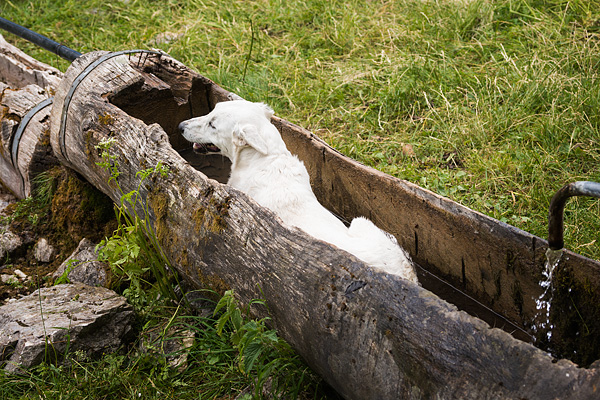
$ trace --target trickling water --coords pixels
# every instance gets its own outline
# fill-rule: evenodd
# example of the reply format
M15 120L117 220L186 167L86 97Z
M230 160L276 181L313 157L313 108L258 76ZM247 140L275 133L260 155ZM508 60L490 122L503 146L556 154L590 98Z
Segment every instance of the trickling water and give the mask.
M550 322L550 315L551 303L553 298L554 290L552 282L553 273L558 264L559 264L563 254L563 249L557 250L553 250L549 248L546 252L546 260L544 272L543 273L544 279L538 283L545 290L536 301L537 312L534 319L535 323L533 327L534 332L546 332L546 338L549 342L552 336L552 331L554 327Z

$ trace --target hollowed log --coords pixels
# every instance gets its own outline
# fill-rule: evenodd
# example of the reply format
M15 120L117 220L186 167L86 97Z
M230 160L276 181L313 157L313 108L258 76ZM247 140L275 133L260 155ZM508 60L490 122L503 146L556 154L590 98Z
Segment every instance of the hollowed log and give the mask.
M187 147L174 128L183 119L208 112L218 102L233 96L168 56L147 53L112 56L97 52L84 55L72 64L57 91L51 117L51 142L57 157L115 200L140 185L138 172L161 163L170 168L167 177L156 175L141 183L141 195L149 211L149 219L164 250L181 275L193 285L224 290L231 287L244 304L255 298L265 298L274 326L316 372L322 375L340 394L349 399L456 398L475 399L488 398L595 398L600 382L600 370L580 368L569 360L554 361L550 355L456 308L425 288L369 268L351 255L296 230L285 227L275 215L240 192L209 177L213 172L226 176L227 165L215 167L208 159L192 161L211 168L197 170L178 153ZM504 266L506 253L465 257L479 245L474 238L487 239L493 229L504 229L503 240L511 236L522 237L527 246L542 244L519 231L510 230L441 197L351 162L303 130L277 118L273 119L291 148L306 160L317 192L326 204L348 217L368 209L367 215L395 234L419 262L426 261L449 275L465 276L465 287L482 278L473 275L470 264L475 262L482 275L500 267L492 262L501 258ZM113 141L109 151L119 168L118 187L109 182L110 174L100 166L99 142ZM401 204L395 216L382 216L384 204ZM458 273L448 265L464 257ZM519 242L513 238L515 258L522 252ZM517 271L531 261L511 261ZM326 191L345 190L348 200ZM522 287L528 290L535 278L527 278ZM471 248L465 248L464 236L471 235ZM86 76L71 90L84 71ZM268 310L255 310L263 317Z

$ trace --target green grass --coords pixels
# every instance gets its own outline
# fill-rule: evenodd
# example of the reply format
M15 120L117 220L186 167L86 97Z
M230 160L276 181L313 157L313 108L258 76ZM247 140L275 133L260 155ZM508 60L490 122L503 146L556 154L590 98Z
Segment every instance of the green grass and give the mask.
M213 317L193 316L189 309L169 307L169 302L152 300L146 303L137 340L116 353L103 355L100 359L91 359L82 351L69 352L61 365L44 363L15 374L9 374L0 368L0 399L74 399L229 399L248 391L247 400L262 398L260 390L268 381L274 398L305 399L339 398L294 352L288 344L266 327L266 320L250 320L247 308L242 310L231 293L227 293L219 303L227 302L227 308ZM179 350L171 350L168 341L178 341L191 335L195 338L192 344ZM146 288L146 299L157 298L157 287ZM171 366L173 359L185 355L185 362Z
M268 370L273 381L273 390L280 395L284 394L291 398L324 398L325 394L322 381L301 361L281 339L275 338L276 346L266 347L251 371L244 371L240 368L241 360L237 346L232 343L233 326L228 320L222 332L217 328L218 319L210 317L185 317L176 315L166 318L169 309L163 304L146 324L141 337L152 331L158 331L162 334L151 345L138 341L125 352L104 355L100 360L91 360L82 351L67 354L67 364L59 366L44 363L19 374L7 374L0 368L0 398L8 400L17 399L71 399L75 400L88 399L231 399L248 388L263 386L254 385L272 363L279 368L275 371ZM179 368L168 365L172 354L159 351L165 341L181 337L181 332L188 330L195 334L195 341L192 347L185 350L187 357L186 364ZM252 391L248 400L261 397Z
M548 204L553 193L567 183L578 180L600 181L600 0L506 0L290 1L139 0L107 1L6 0L0 4L0 14L82 52L159 47L222 86L249 100L267 102L284 118L313 131L337 149L363 163L422 186L471 208L542 237L546 237ZM173 391L185 394L204 371L170 380L177 386L161 386L160 372L111 356L92 369L76 366L60 372L70 384L64 386L76 391L81 377L110 374L112 363L124 362L117 369L126 371L116 377L119 396L132 398L140 387L148 398L172 396ZM600 201L580 198L569 201L565 215L565 246L590 258L599 259ZM65 71L69 63L12 36L5 36L35 57ZM58 375L47 365L40 376L33 375L13 385L49 390L45 383ZM217 382L227 393L240 389L225 360ZM180 35L169 43L155 43L164 32ZM89 380L103 389L101 376Z
M7 0L0 7L2 15L81 51L159 47L228 89L248 99L267 102L274 107L278 115L315 132L340 151L364 163L437 192L474 209L542 237L546 237L547 209L551 195L565 183L577 180L600 180L600 77L600 2L596 0L559 0L335 1L236 1L162 0L99 1ZM592 258L600 259L597 233L600 229L600 206L597 200L575 199L567 205L565 235L567 247ZM64 70L69 63L19 40L8 37L36 57ZM182 35L170 42L155 44L155 39L164 32Z

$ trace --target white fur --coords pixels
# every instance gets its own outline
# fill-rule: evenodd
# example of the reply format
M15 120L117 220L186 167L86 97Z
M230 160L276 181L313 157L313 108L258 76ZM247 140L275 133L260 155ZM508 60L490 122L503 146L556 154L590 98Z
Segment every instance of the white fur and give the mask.
M301 229L311 235L349 252L368 264L417 283L414 267L407 254L397 243L394 237L378 228L368 219L360 217L353 220L349 228L320 204L311 189L309 176L303 163L289 152L278 131L270 122L273 112L267 105L240 100L219 103L208 115L181 122L179 127L183 135L188 141L205 144L212 143L233 163L228 184L246 193L261 205L273 211L287 224Z

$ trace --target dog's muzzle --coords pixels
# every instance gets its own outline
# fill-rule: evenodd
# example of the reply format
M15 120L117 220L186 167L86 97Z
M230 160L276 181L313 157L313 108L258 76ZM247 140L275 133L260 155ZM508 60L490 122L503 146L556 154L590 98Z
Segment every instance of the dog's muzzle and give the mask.
M216 153L221 153L221 151L218 147L211 143L199 143L193 142L193 148L194 152L201 154ZM185 132L188 121L184 121L179 124L178 128L181 134L187 139Z
M218 147L211 143L193 143L193 148L194 152L201 154L216 153L220 153L221 151Z

